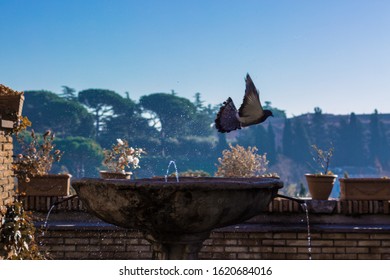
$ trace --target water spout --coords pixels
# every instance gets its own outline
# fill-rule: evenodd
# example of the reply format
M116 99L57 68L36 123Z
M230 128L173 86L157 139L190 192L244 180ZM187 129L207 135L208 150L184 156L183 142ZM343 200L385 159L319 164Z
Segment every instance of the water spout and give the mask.
M311 244L311 236L310 225L309 214L308 207L306 203L306 202L302 204L301 205L306 214L307 230L308 248L309 260L313 259L312 258L311 251L312 253Z
M73 195L62 200L56 202L52 204L49 210L44 223L43 225L43 229L47 229L47 225L48 223L49 217L53 209L58 205L74 198L78 196L77 194L75 195Z
M279 194L277 194L276 197L278 197L294 201L302 205L302 204L306 204L306 201L305 200L296 198L283 195Z
M168 180L169 170L171 165L173 164L173 165L175 169L175 171L176 181L179 182L179 176L177 168L175 161L171 160L169 163L166 173L165 178L165 182L169 181Z

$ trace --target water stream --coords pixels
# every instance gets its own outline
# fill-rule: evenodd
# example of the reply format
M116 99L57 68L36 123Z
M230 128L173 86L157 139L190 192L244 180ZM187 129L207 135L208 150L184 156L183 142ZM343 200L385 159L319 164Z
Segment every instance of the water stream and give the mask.
M42 227L42 231L43 230L47 230L48 223L50 215L53 209L58 205L74 198L78 196L79 195L72 195L72 196L62 199L64 200L58 201L53 203L49 209ZM44 231L42 232L42 236L44 236Z
M53 206L52 204L46 216L46 218L43 225L43 229L45 230L47 229L47 225L48 223L49 217L52 211L55 207L56 205L57 207L57 204L53 204Z
M168 166L165 177L165 182L169 181L168 180L170 166L173 165L175 169L175 171L176 181L179 182L179 176L177 168L175 161L171 160L168 165Z
M309 260L313 259L312 258L311 238L310 224L309 215L308 207L306 203L307 202L300 204L303 210L305 211L306 215L307 231L308 249Z

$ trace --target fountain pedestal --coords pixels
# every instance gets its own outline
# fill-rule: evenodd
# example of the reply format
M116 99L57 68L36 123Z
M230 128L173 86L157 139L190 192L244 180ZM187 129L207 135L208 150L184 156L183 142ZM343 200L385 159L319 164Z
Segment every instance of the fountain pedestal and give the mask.
M119 180L109 179L83 179L71 181L73 187L90 212L104 221L124 228L135 229L142 231L146 239L152 243L155 258L162 259L196 259L203 242L213 229L243 222L260 213L276 195L283 184L280 180L272 178L180 178L180 182L166 182L162 179Z
M151 235L147 234L144 235L145 239L152 243L153 259L167 260L171 259L180 260L193 260L198 258L198 254L202 247L203 243L209 236L210 232L193 234L181 235L175 235L168 237L164 238L158 237L157 239Z

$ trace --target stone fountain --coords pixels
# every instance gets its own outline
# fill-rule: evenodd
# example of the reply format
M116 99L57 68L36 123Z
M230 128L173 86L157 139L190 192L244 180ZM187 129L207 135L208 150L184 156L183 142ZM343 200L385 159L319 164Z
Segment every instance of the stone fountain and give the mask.
M104 221L124 228L140 230L144 235L145 239L152 243L153 257L157 259L196 259L204 240L208 238L212 230L218 228L243 222L262 212L276 195L283 184L279 179L271 178L189 178L183 177L179 181L166 181L160 178L131 180L99 179L82 179L73 181L72 185L89 211Z

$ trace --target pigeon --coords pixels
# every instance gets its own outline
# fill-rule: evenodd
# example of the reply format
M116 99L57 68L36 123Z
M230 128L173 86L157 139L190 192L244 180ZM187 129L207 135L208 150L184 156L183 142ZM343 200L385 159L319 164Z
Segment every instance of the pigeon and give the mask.
M264 122L269 116L274 116L270 110L263 110L259 97L259 93L254 84L248 73L245 80L246 86L245 95L241 106L238 111L234 104L232 99L230 97L224 102L219 111L215 120L215 125L218 131L222 133L226 133L244 127Z

